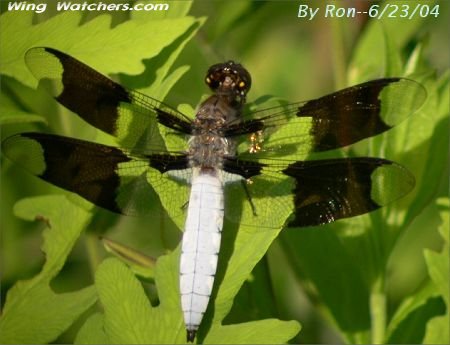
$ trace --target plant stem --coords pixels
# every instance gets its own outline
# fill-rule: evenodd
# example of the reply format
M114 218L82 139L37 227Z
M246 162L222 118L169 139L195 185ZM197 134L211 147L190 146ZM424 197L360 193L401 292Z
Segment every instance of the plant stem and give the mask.
M379 279L375 283L372 289L370 297L371 326L371 344L381 344L385 342L386 318L386 300L384 279L382 274Z
M85 243L88 256L90 269L92 277L94 277L97 266L100 264L101 260L98 249L98 236L96 235L91 234L87 233Z
M336 88L340 89L346 86L346 72L345 53L344 30L342 20L338 19L333 19L335 20L331 20L330 27L332 34L332 40L333 48L332 46L333 61L334 69L333 67L334 75L334 83Z

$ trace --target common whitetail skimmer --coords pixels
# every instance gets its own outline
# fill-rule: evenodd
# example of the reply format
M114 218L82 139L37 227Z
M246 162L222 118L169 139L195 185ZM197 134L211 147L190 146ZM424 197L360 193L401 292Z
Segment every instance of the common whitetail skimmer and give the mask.
M413 188L414 178L405 168L387 159L365 157L306 160L310 153L330 150L346 146L388 130L419 108L426 96L424 88L417 82L401 78L387 78L369 81L314 100L284 105L252 112L242 110L251 84L251 76L243 66L232 61L213 65L208 69L205 81L214 93L198 107L194 120L177 110L153 98L121 86L72 57L54 48L31 48L26 55L26 63L39 82L61 104L95 127L118 138L125 148L113 147L62 136L33 132L21 133L6 139L2 144L3 152L10 158L44 180L79 195L104 209L128 215L138 215L145 208L135 197L143 187L171 191L174 186L191 187L187 205L170 205L186 215L180 262L180 293L188 341L193 341L209 302L216 271L224 217L258 227L303 227L320 225L370 212L405 195ZM272 223L273 215L286 210L292 215L282 224ZM241 194L243 207L236 210L227 204ZM260 209L259 200L268 200L266 209ZM180 137L170 144L163 138Z

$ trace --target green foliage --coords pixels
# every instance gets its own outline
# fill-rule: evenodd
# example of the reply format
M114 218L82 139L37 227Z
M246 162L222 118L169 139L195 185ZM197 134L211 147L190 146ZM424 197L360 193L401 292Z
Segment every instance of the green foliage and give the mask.
M366 216L340 222L332 226L337 232L333 233L328 229L307 229L297 232L283 233L281 237L288 261L292 263L297 274L315 287L310 293L325 307L330 319L339 330L341 336L349 343L419 343L428 337L437 343L446 343L448 334L448 300L446 316L436 316L445 313L441 288L446 289L443 281L427 277L410 296L402 301L393 315L389 314L389 296L387 292L388 280L404 267L390 260L404 233L422 230L433 231L431 227L423 228L422 217L429 220L429 213L424 213L424 209L431 208L437 218L437 207L434 201L438 190L447 189L442 185L448 166L448 126L449 78L448 71L438 78L425 59L423 43L418 43L408 55L402 54L399 49L423 23L419 19L402 25L377 21L371 21L353 52L353 57L348 69L348 80L353 84L381 76L404 76L420 82L426 87L428 96L426 102L416 113L394 129L372 140L368 152L366 143L352 146L352 151L359 155L386 157L402 164L412 171L416 179L416 187L412 194L400 202ZM440 271L448 282L448 268ZM432 327L438 330L433 338ZM448 212L448 206L441 207ZM427 266L432 263L427 258Z
M115 259L107 259L99 267L96 273L96 286L104 311L103 315L98 314L87 320L77 339L77 343L91 343L93 339L101 339L107 343L157 343L164 344L183 343L185 339L185 328L180 307L178 289L178 266L179 250L160 258L157 265L156 274L156 285L162 287L159 291L160 304L156 307L151 306L140 283L126 266ZM287 322L276 320L267 320L228 326L223 326L218 322L213 324L205 340L206 343L240 343L244 342L259 343L277 343L284 342L296 334L299 330L296 322Z
M20 281L9 291L0 321L0 342L4 344L19 343L47 343L53 341L64 331L84 312L96 302L97 296L94 287L88 287L75 292L57 294L50 288L50 282L60 271L75 242L85 227L90 217L88 212L80 208L73 207L64 196L46 196L34 198L25 199L16 204L15 211L17 216L30 221L39 216L44 222L48 222L48 226L43 235L44 241L42 249L46 256L46 261L41 272L30 280ZM67 219L76 219L76 222L67 222Z
M450 225L449 222L449 200L443 198L438 200L438 205L440 208L440 216L442 220L441 226L439 228L439 232L444 240L444 244L442 250L438 253L428 250L425 251L425 255L427 266L434 288L435 295L442 297L445 303L446 309L445 315L433 317L427 325L424 339L424 343L430 344L445 343L449 343L449 326L450 322L449 315L449 293L450 289L448 275L450 270L449 265L449 234L448 230Z
M332 227L341 233L341 237L327 229L307 229L293 233L283 233L282 242L288 254L288 260L294 264L297 272L314 286L312 294L323 304L341 335L348 343L419 343L432 334L433 323L439 331L432 342L446 343L444 335L448 335L448 316L436 317L446 311L437 289L442 283L427 281L399 306L395 314L390 316L388 310L389 297L386 293L386 280L396 273L389 273L390 269L402 271L402 267L391 262L390 258L403 233L415 229L425 207L434 207L432 201L448 168L448 136L444 133L448 125L448 95L449 83L448 74L437 79L420 56L420 45L409 58L408 69L404 71L398 51L394 48L392 31L384 36L381 23L373 23L356 48L356 53L349 71L349 78L354 82L372 79L378 75L403 75L420 82L427 88L428 100L415 115L391 131L373 140L369 152L361 145L355 145L354 150L360 155L387 157L405 165L416 176L416 187L411 196L400 202L367 216L340 222ZM364 47L382 47L375 51ZM448 281L448 268L444 275ZM425 334L425 326L430 323Z
M351 63L328 64L316 58L310 39L303 31L279 32L287 17L295 13L295 6L244 2L228 11L229 6L219 2L205 3L210 19L205 25L209 30L197 33L205 21L186 16L191 2L179 2L170 13L134 13L129 17L102 15L88 17L78 12L66 13L41 20L26 12L6 12L1 17L0 72L3 78L0 119L4 133L22 131L24 127L42 130L47 123L54 132L111 143L112 139L96 131L55 105L54 101L29 89L36 83L22 61L25 51L34 46L51 46L75 56L105 74L118 73L126 86L137 88L157 99L168 97L194 103L206 89L200 85L205 66L217 60L214 55L228 54L245 62L256 78L250 98L277 91L293 101L302 100L298 90L316 91L323 75L343 75L339 87L383 76L404 76L421 82L427 90L428 99L419 111L394 129L370 141L352 147L352 154L386 157L404 165L416 176L416 188L407 198L373 214L339 222L327 227L283 231L275 245L269 249L279 232L226 225L213 296L197 341L208 343L281 343L289 341L299 332L298 322L273 319L301 319L308 306L293 298L287 286L302 287L317 304L336 335L332 342L367 343L448 343L448 198L435 199L448 189L445 177L448 170L449 71L437 74L426 55L431 45L416 36L425 26L425 19L370 21L351 53ZM50 284L57 277L82 230L103 216L91 213L59 196L24 199L16 205L16 215L29 221L40 215L52 226L45 230L43 249L47 257L42 271L29 280L19 282L9 289L0 321L0 343L47 343L55 340L85 312L81 327L74 330L75 343L184 343L185 337L178 288L178 250L166 243L163 234L160 247L153 250L160 255L173 248L170 254L159 256L154 272L144 277L154 279L158 294L157 299L148 292L127 267L116 259L104 260L95 270L95 285L68 293L55 293ZM179 221L168 217L157 204L145 221L107 219L107 226L135 244L144 252L158 243L158 229L176 233L168 243L177 243ZM25 195L55 192L50 187L20 178L10 165L3 164L2 203L7 204ZM31 240L30 224L13 219L4 205L2 215L6 238L4 254L10 263L27 252L16 243ZM419 256L425 271L404 282L397 278ZM304 325L297 342L324 342L322 338L307 338L308 327ZM14 268L6 269L9 276L24 276L23 265L17 263ZM421 241L424 232L429 234L439 228L442 239ZM332 27L343 29L347 22L335 21ZM285 215L277 214L272 222L283 222ZM334 47L340 47L345 57L344 42L334 42ZM417 248L402 257L401 248ZM315 60L319 78L310 65ZM295 277L285 284L287 274ZM98 299L100 308L91 307ZM405 292L404 285L413 286ZM260 261L269 250L268 258ZM435 250L424 250L427 245Z
M143 57L150 58L158 55L167 44L173 41L195 23L194 18L186 17L174 19L163 19L159 21L142 20L130 20L111 29L111 18L107 15L100 16L80 26L81 12L66 12L35 26L31 26L33 15L29 11L19 15L15 12L6 12L2 17L2 26L1 37L4 44L0 58L3 62L0 71L5 75L12 76L30 86L37 86L36 82L23 64L16 63L22 61L26 51L31 46L49 46L73 55L76 54L78 58L96 69L101 69L103 73L119 73L136 74L144 72L144 66L141 61ZM138 32L158 33L158 35L134 35ZM116 51L123 51L128 53L116 57ZM7 39L10 37L22 37L22 41ZM104 57L110 56L109 60ZM85 39L88 35L89 41ZM133 35L134 39L129 38Z

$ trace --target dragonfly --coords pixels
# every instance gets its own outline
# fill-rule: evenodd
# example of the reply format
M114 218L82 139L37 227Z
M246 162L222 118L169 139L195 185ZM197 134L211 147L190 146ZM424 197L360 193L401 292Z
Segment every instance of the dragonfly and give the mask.
M193 118L154 98L122 86L66 53L47 47L34 47L25 54L26 64L39 83L55 100L94 127L116 138L120 145L110 146L63 136L38 132L19 133L4 140L1 149L10 159L45 181L76 194L104 209L124 215L142 215L147 209L145 193L152 190L165 195L165 207L184 219L179 270L180 303L187 332L187 341L193 342L210 299L217 267L224 218L260 229L267 228L297 228L321 225L371 212L404 196L414 188L414 177L406 168L390 160L374 157L350 157L312 159L313 154L341 148L382 133L397 125L420 107L426 98L425 88L417 81L396 77L372 80L309 101L285 104L261 110L249 110L244 106L252 83L251 75L241 64L231 61L212 65L206 72L205 82L213 93L198 106ZM173 196L180 190L185 190L186 198L180 205ZM281 225L273 216L281 213L288 215ZM242 207L231 207L229 202L240 198Z

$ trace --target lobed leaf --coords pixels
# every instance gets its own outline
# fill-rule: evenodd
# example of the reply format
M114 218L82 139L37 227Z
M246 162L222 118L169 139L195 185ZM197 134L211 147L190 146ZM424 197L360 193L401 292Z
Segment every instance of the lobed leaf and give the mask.
M49 226L44 232L44 241L42 249L46 255L46 260L41 272L31 279L17 282L8 292L6 301L0 321L0 343L47 343L53 341L75 321L78 317L95 303L97 297L94 287L88 287L75 292L57 294L50 288L50 282L60 271L75 242L91 217L87 211L73 205L64 196L44 196L25 199L18 202L15 207L15 214L25 220L43 219ZM68 223L66 219L73 219L78 221Z

